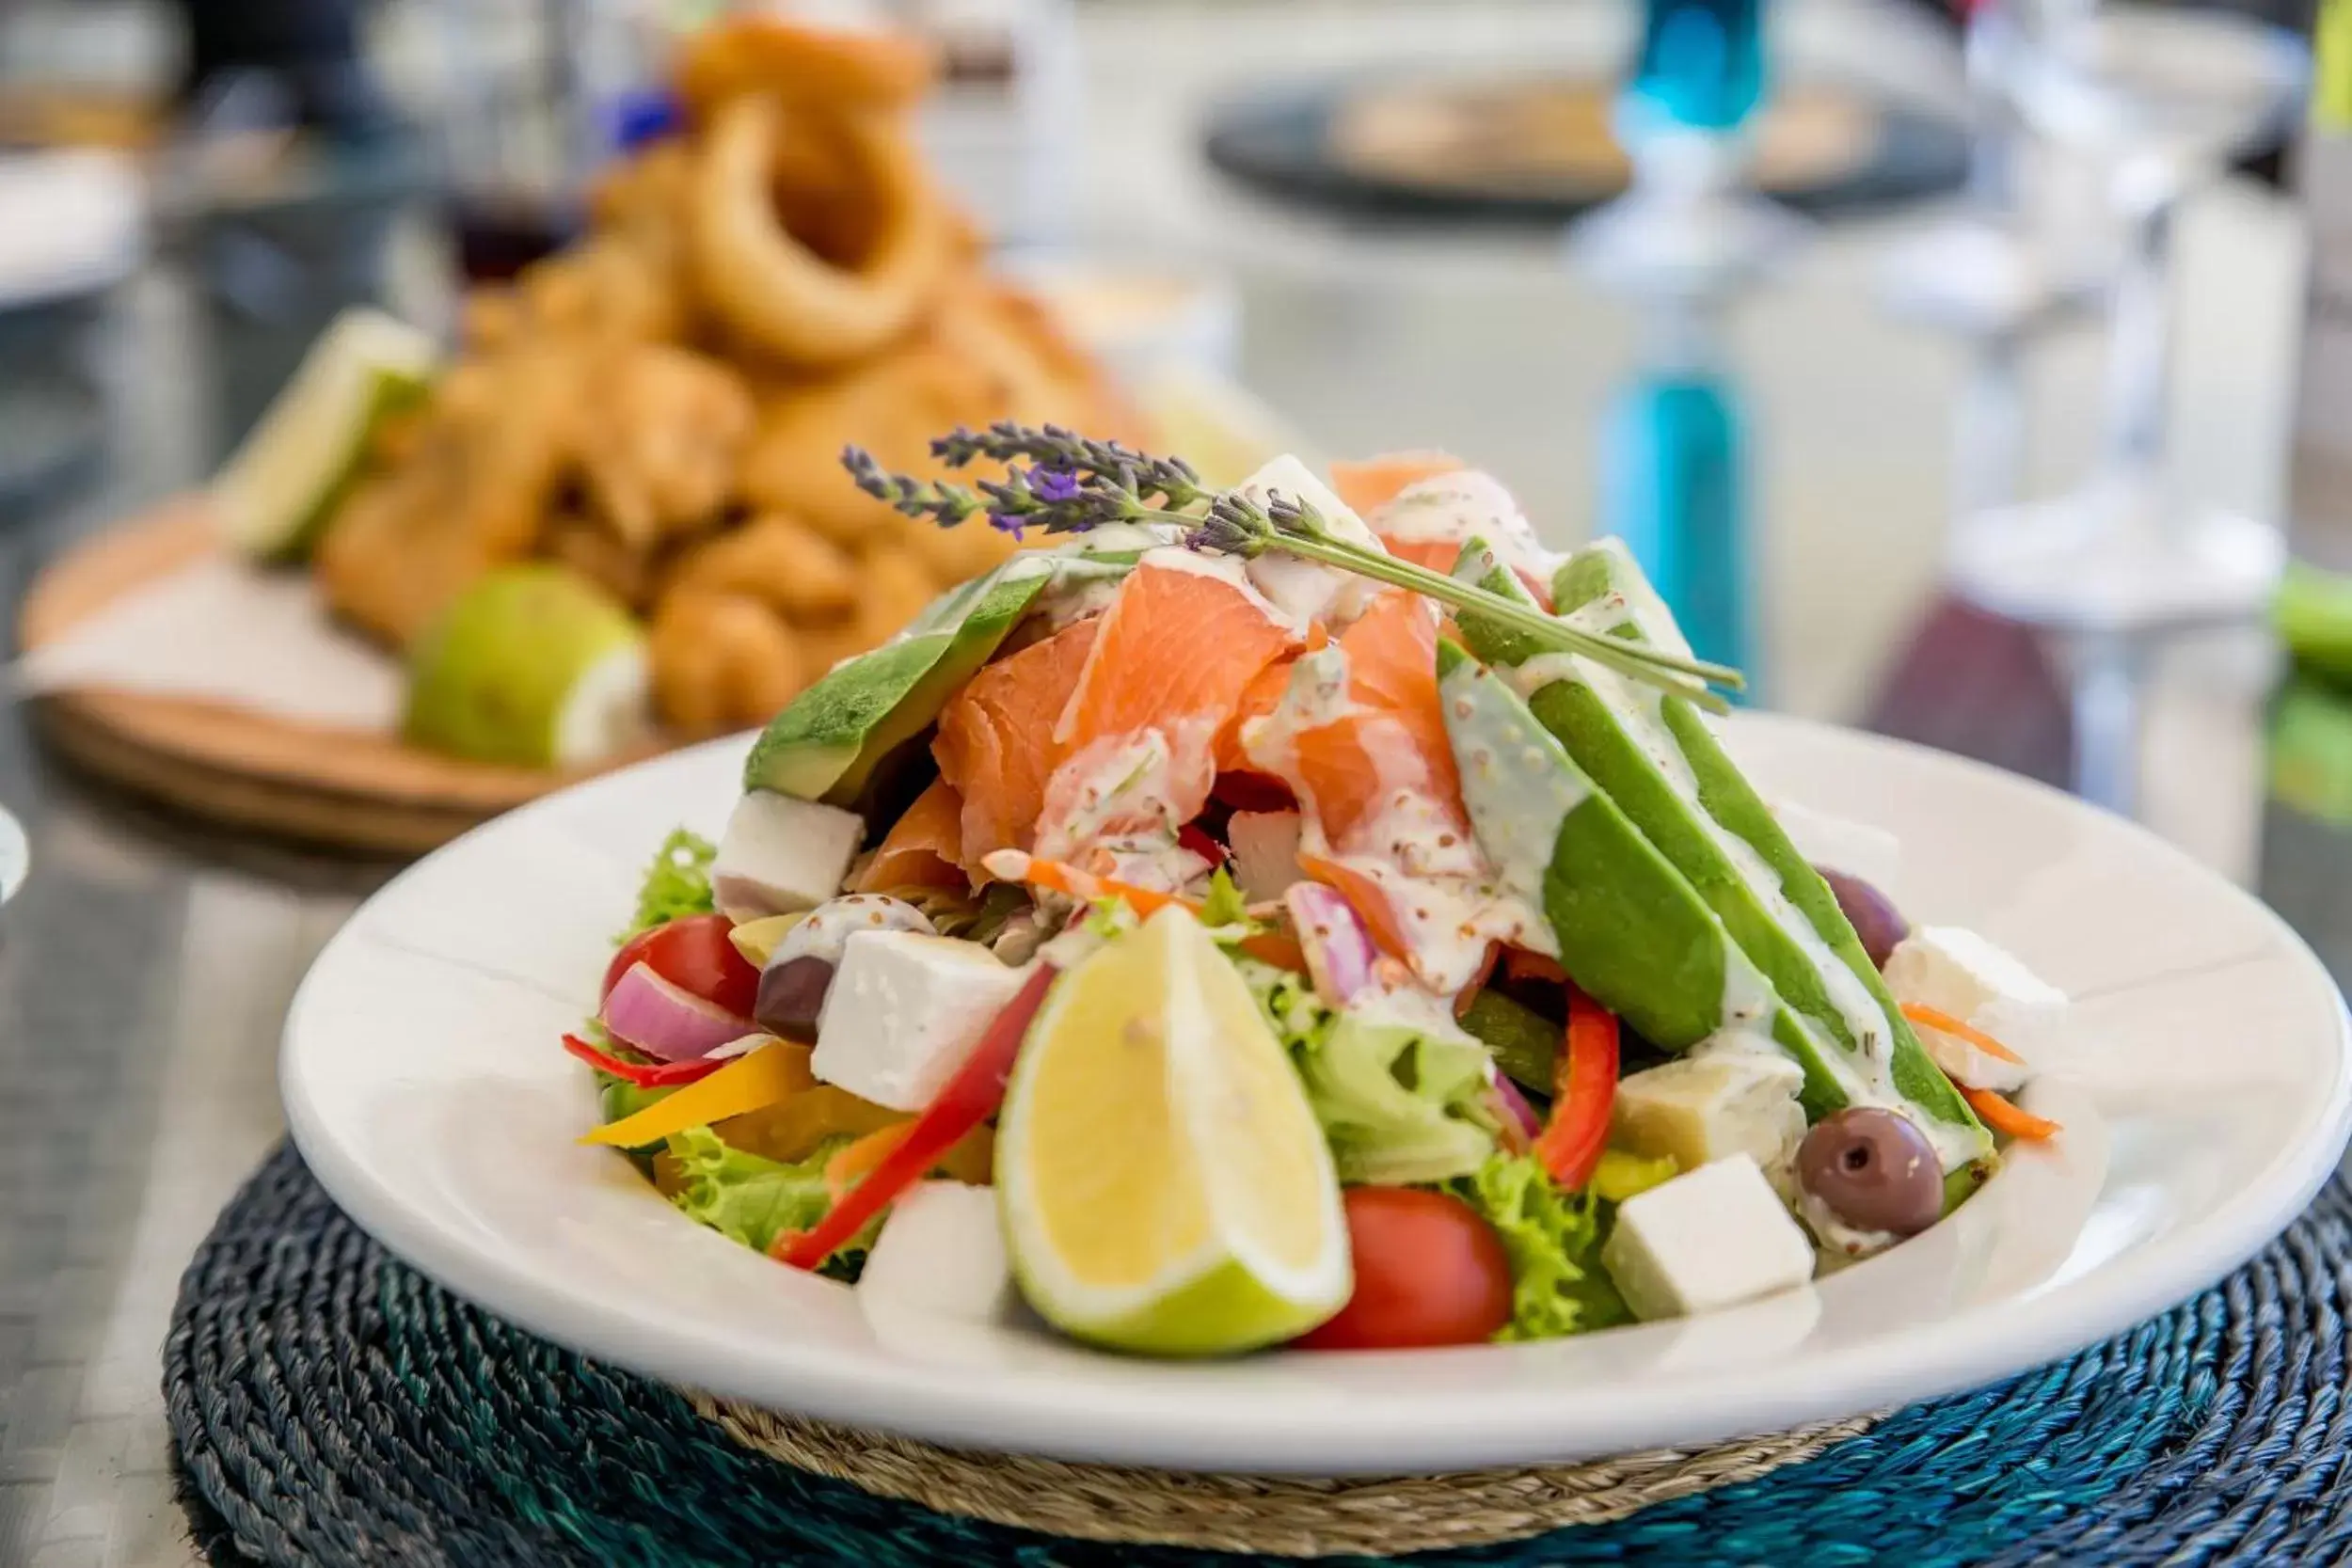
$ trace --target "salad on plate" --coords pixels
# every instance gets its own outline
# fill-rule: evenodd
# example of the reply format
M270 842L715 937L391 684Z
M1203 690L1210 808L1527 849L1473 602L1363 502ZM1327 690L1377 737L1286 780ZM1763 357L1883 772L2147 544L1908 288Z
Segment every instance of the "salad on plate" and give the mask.
M1970 1197L2014 1144L2061 1132L2016 1101L2063 1029L2068 1000L2012 956L1963 928L1908 926L1888 897L1900 852L1889 834L1760 796L1725 750L1715 720L1737 673L1697 659L1621 545L1549 552L1501 483L1439 454L1406 454L1316 472L1282 457L1231 490L1120 445L1007 424L941 438L939 462L1004 473L970 487L888 473L853 448L844 458L860 487L926 524L1002 530L1030 547L936 600L892 641L839 663L771 721L748 754L742 797L716 845L678 832L656 857L590 1022L564 1043L599 1076L603 1117L587 1140L626 1153L686 1215L777 1260L957 1315L1030 1312L1061 1334L1114 1351L1180 1355L1533 1340L1731 1307L1793 1288L1921 1233Z

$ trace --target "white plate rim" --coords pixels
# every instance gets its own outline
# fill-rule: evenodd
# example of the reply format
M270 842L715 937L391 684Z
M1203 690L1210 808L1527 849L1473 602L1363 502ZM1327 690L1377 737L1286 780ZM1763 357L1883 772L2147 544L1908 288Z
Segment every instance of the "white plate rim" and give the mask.
M642 1322L606 1300L549 1296L496 1255L433 1223L349 1152L319 1115L304 1079L299 1045L307 1007L345 933L337 933L297 991L287 1019L279 1075L291 1133L312 1172L343 1211L390 1251L477 1306L566 1346L677 1386L701 1387L809 1416L961 1447L1166 1467L1333 1475L1439 1471L1715 1441L1881 1410L1981 1386L2062 1357L2194 1296L2251 1257L2299 1215L2331 1173L2352 1130L2352 1017L2332 983L2334 1067L2301 1140L2282 1147L2252 1180L2178 1236L2102 1265L2019 1321L1998 1302L1890 1332L1868 1345L1839 1352L1835 1380L1800 1370L1743 1371L1726 1387L1721 1373L1684 1374L1645 1383L1644 1406L1613 1422L1605 1447L1563 1433L1540 1386L1485 1396L1474 1411L1448 1412L1400 1400L1395 1414L1415 1422L1414 1448L1445 1460L1400 1463L1392 1435L1331 1430L1329 1417L1253 1406L1246 1432L1204 1410L1137 1409L1070 1397L1072 1390L975 1386L918 1368L843 1371L820 1354L787 1356L788 1381L758 1369L713 1380L709 1349L689 1328L648 1341ZM1976 775L1990 787L2038 793L2080 812L2092 809L2038 782L1919 745L1779 715L1740 714L1735 723L1814 732L1918 754ZM2139 848L2191 870L2215 895L2245 905L2300 961L2325 976L2316 955L2276 913L2144 829L2109 819L2141 840ZM475 830L396 876L386 894L522 815L561 810L564 790ZM1525 1354L1542 1346L1440 1354ZM741 749L737 736L692 750Z

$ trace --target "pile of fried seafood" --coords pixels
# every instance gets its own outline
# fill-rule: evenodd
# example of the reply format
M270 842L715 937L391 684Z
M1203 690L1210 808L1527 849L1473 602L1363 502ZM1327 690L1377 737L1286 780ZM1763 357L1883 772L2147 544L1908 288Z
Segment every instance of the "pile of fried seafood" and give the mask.
M338 613L389 644L405 645L475 577L506 562L553 558L596 581L648 620L656 704L668 729L692 736L764 721L834 661L889 638L932 596L998 560L1014 542L988 529L942 530L898 515L851 485L837 458L854 441L894 471L935 472L927 442L937 431L1004 419L1135 434L1134 420L1097 368L1028 296L984 273L978 232L933 182L915 148L911 114L935 75L929 51L903 37L834 32L762 17L722 23L691 40L675 66L681 128L610 168L594 191L587 231L577 245L467 300L463 352L415 415L391 422L324 539L316 568Z

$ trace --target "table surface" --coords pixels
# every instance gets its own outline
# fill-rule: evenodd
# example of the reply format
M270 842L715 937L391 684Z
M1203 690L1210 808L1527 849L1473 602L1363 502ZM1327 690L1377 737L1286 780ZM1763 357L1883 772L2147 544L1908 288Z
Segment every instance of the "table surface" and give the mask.
M387 870L220 838L59 774L31 743L21 710L0 706L0 798L30 829L34 872L0 927L0 1562L45 1568L178 1564L191 1559L170 1492L157 1356L181 1268L219 1206L281 1132L272 1064L279 1016L310 955ZM1243 378L1327 451L1442 444L1499 471L1561 542L1590 531L1595 420L1631 361L1626 309L1562 271L1550 235L1390 232L1270 212L1198 166L1193 131L1202 105L1247 85L1406 57L1484 59L1597 47L1569 8L1350 7L1345 13L1301 0L1275 20L1248 8L1115 8L1081 24L1088 102L1066 174L1068 238L1103 252L1229 273L1241 288ZM1931 590L1951 488L1950 436L1967 359L1952 341L1889 320L1871 303L1889 244L1921 221L1916 214L1825 233L1733 323L1734 363L1755 418L1755 478L1774 704L1816 714L1851 715ZM2186 221L2178 465L2185 494L2275 513L2298 239L2275 198L2229 186L2199 199ZM186 278L158 265L114 301L104 341L115 442L99 489L0 532L0 634L32 573L66 542L189 483L210 467L218 363L239 357L233 338L213 347ZM2196 800L2151 799L2151 812L2226 869L2247 864L2253 763L2248 674L2185 681L2177 723L2160 712L2149 745L2195 750ZM2058 331L2028 358L2032 473L2045 489L2079 471L2094 422L2099 335L2085 325ZM1924 37L1887 50L1917 91L1949 94L1948 65ZM1783 31L1835 56L1847 5L1797 6Z

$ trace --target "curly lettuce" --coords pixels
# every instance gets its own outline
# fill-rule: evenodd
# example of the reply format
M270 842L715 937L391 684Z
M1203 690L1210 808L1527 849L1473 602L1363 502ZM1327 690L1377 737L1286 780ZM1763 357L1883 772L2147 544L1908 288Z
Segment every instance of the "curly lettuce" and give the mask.
M1631 1316L1601 1264L1598 1254L1614 1207L1597 1197L1563 1190L1534 1157L1496 1155L1467 1175L1446 1184L1446 1190L1469 1202L1495 1227L1509 1259L1514 1284L1512 1320L1495 1338L1502 1340L1534 1340L1588 1332L1630 1321Z
M709 841L682 828L672 832L660 847L644 879L630 926L616 941L624 943L646 930L682 916L711 912L715 908L709 872L717 848Z
M849 1138L827 1138L800 1162L786 1164L731 1147L706 1126L672 1134L665 1144L670 1170L664 1184L673 1204L691 1218L752 1249L765 1253L783 1233L812 1228L830 1210L834 1198L822 1174L827 1162ZM870 1246L875 1227L828 1258L822 1273L853 1280Z
M1500 1127L1489 1092L1488 1058L1482 1045L1434 1019L1425 1021L1383 1010L1376 1005L1337 1011L1320 1001L1302 976L1247 961L1240 965L1264 1014L1292 1058L1343 1182L1381 1184L1434 1183L1474 1171L1495 1152Z

